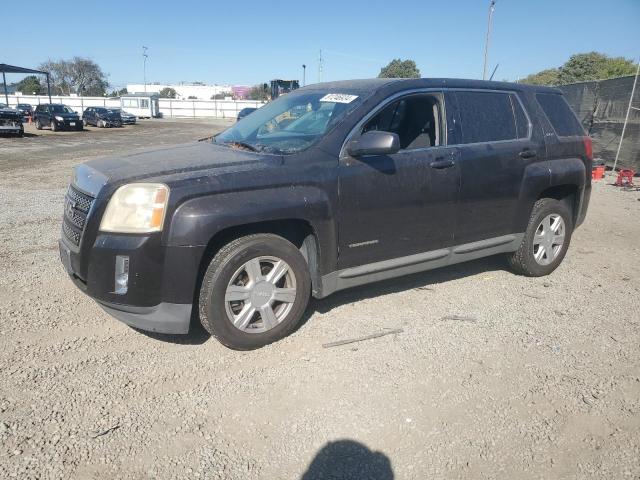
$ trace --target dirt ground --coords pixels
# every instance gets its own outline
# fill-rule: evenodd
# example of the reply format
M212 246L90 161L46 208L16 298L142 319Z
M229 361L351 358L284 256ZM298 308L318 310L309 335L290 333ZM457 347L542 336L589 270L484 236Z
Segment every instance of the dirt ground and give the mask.
M153 145L203 138L225 126L224 122L148 121L121 129L62 133L40 132L22 139L0 137L0 478L262 479L337 478L406 479L465 478L473 479L640 478L640 192L616 189L609 181L596 183L586 223L576 232L564 263L550 277L533 279L512 275L498 257L345 291L312 303L302 328L283 341L253 352L234 352L223 347L198 328L187 337L144 334L113 320L71 284L60 264L56 247L64 197L72 166L93 157ZM403 328L402 333L334 348L322 348L323 343L375 333L388 328Z

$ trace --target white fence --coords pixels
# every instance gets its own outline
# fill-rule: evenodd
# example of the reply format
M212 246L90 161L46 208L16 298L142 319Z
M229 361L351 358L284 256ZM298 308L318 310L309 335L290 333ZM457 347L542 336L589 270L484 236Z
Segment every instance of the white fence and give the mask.
M258 101L240 100L236 101L230 100L178 100L161 98L159 102L160 112L164 118L200 118L204 117L217 118L236 118L239 111L248 107L258 108L264 103ZM51 96L51 102L65 104L80 114L88 107L93 106L111 107L120 108L120 97L89 97ZM14 107L19 103L27 103L35 106L42 103L49 103L49 98L45 95L36 96L32 95L9 95L9 105ZM0 102L5 102L4 96L0 95Z

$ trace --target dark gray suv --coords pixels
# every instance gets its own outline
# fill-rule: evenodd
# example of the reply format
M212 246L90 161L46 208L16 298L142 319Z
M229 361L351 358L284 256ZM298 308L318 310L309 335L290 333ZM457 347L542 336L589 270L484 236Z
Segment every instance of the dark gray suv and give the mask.
M516 273L531 276L548 275L564 260L574 230L585 218L591 190L591 142L558 89L508 83L447 79L376 79L315 84L289 93L251 113L209 142L196 142L122 157L94 160L76 167L65 205L59 254L72 281L113 316L137 328L168 333L188 333L192 318L224 344L234 349L253 349L274 341L292 332L300 322L310 297L322 298L346 288L493 255L505 255Z

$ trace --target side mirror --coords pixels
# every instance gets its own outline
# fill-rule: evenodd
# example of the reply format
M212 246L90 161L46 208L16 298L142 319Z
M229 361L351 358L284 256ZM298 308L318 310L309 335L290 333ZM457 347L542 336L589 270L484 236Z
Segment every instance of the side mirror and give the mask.
M398 134L382 131L369 131L350 143L347 150L350 155L355 157L367 155L387 155L397 153L400 149L400 144Z

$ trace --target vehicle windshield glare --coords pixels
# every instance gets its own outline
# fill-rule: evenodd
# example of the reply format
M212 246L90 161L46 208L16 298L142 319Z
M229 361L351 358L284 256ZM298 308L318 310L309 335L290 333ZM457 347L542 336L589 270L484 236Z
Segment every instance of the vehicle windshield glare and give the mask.
M75 111L65 105L52 105L50 110L54 113L70 113L74 115Z
M239 121L232 127L213 138L214 142L224 144L242 144L250 149L279 154L289 154L305 150L325 136L334 126L361 102L360 96L330 91L305 91L289 93L262 107Z

